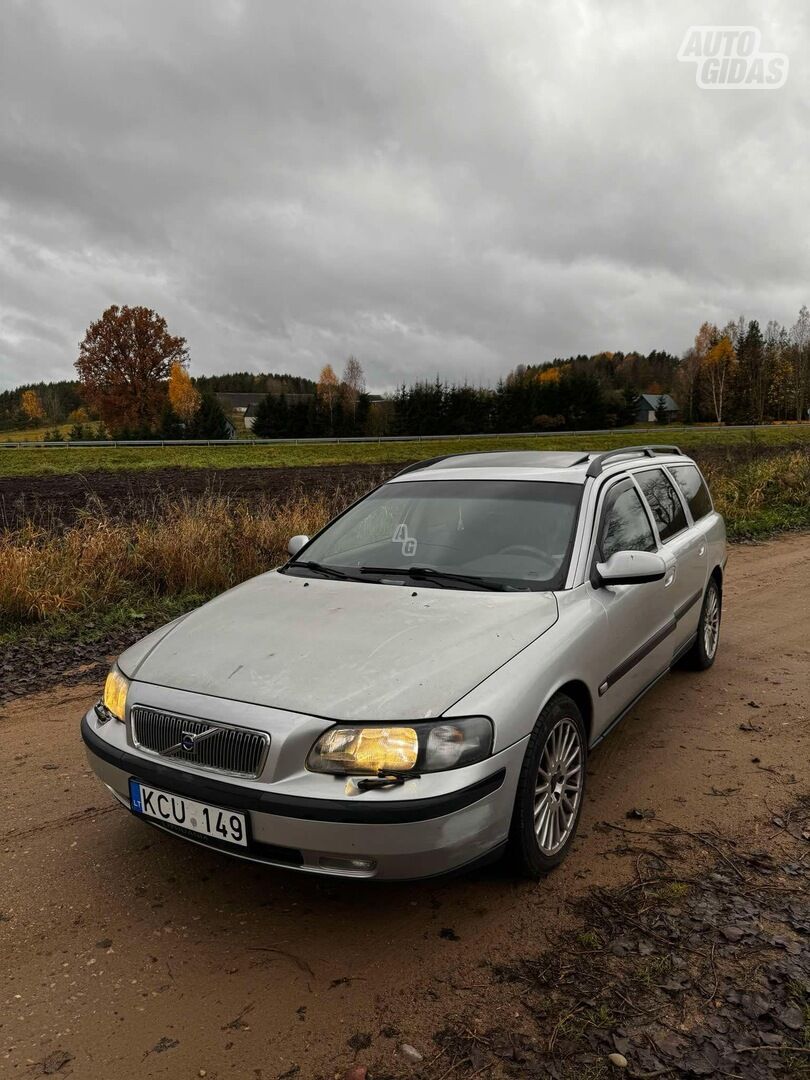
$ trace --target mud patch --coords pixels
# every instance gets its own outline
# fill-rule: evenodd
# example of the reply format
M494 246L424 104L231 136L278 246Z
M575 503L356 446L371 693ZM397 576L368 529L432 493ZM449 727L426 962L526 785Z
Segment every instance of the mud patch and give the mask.
M775 817L772 831L790 837L790 857L776 859L769 850L745 846L715 832L693 832L652 822L636 829L604 824L620 838L615 854L632 856L637 870L633 881L619 887L593 890L574 905L579 925L543 951L514 964L491 969L514 1024L483 1025L472 1011L449 1020L434 1037L452 1077L553 1077L559 1080L599 1080L611 1077L734 1077L749 1080L810 1076L810 795L803 797L789 813Z

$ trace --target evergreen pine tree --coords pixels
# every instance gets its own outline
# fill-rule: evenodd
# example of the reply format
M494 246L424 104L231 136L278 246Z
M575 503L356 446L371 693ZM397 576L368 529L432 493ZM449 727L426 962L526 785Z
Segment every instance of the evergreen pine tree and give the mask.
M256 409L252 431L255 436L262 438L269 438L280 437L276 427L275 404L273 395L267 394L259 403Z
M186 430L186 437L193 439L227 439L231 437L231 430L226 416L219 402L212 393L203 393L199 409Z

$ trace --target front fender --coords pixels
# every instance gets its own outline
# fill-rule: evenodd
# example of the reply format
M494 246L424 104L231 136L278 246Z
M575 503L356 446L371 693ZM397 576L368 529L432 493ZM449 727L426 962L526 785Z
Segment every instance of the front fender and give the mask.
M559 689L571 681L583 682L587 688L592 702L598 703L598 686L606 667L603 644L606 638L607 620L604 609L584 586L556 594L560 616L555 624L446 711L444 715L450 717L486 715L492 719L495 731L494 753L530 735L543 707ZM592 719L592 737L605 724L602 717L596 714Z

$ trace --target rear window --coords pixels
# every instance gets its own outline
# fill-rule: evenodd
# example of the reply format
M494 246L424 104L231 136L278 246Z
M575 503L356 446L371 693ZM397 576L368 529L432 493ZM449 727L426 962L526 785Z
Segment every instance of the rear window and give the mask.
M635 473L635 477L651 510L657 525L661 542L665 541L687 527L686 516L679 495L661 468Z
M693 519L697 520L712 512L712 505L710 496L704 480L696 467L692 465L674 466L670 469L689 506Z

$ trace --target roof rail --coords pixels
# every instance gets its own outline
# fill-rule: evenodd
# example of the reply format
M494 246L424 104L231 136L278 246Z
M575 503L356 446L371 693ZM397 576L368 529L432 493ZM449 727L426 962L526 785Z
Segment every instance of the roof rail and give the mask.
M653 457L657 454L675 454L683 456L683 452L679 447L672 445L651 444L618 448L599 454L592 460L586 472L586 477L594 477L601 474L604 465L610 458L622 455L633 455Z
M393 478L418 470L427 468L439 462L455 455L449 454L444 454L432 458L414 462L395 473Z

